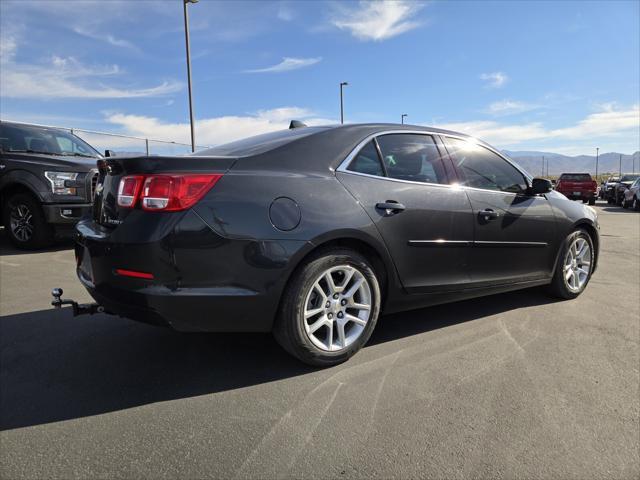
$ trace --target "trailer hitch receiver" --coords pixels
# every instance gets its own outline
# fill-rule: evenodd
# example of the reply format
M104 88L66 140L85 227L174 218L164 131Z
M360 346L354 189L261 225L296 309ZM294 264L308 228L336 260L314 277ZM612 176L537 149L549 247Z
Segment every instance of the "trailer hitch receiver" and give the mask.
M62 299L63 291L61 288L53 288L52 293L53 299L51 303L53 307L57 309L61 308L65 305L70 305L72 308L73 316L85 315L87 314L91 315L104 312L104 307L96 303L84 304L78 304L75 300Z

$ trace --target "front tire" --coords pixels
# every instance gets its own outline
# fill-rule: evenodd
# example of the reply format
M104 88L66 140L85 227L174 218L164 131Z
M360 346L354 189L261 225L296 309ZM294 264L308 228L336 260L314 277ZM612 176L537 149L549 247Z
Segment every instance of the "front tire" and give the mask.
M375 327L380 310L381 298L379 282L372 267L365 257L353 250L342 248L334 248L317 253L295 272L284 291L279 314L274 327L274 336L283 348L303 362L315 366L332 366L346 361L364 346Z
M552 282L550 286L550 293L556 297L566 299L573 299L580 295L586 287L591 277L595 260L595 256L593 242L589 234L584 229L578 229L569 234L564 243L557 262L556 268Z
M30 250L42 248L48 246L53 242L54 234L52 227L47 223L40 205L32 195L24 193L17 193L10 196L4 206L3 211L3 222L10 241L18 248Z
M595 196L590 198L588 203L592 206L596 204L596 198Z

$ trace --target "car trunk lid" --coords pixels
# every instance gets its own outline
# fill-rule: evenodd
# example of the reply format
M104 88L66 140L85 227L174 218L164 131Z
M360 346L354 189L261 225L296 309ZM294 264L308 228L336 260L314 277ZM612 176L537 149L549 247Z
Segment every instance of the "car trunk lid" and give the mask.
M139 157L109 157L98 162L99 174L96 185L93 206L93 221L105 227L114 228L121 224L130 213L140 208L138 204L132 208L120 207L117 202L118 188L122 177L129 175L171 174L182 173L196 174L200 173L223 174L227 172L235 162L235 158L227 157L210 157L198 156L170 157L143 156Z

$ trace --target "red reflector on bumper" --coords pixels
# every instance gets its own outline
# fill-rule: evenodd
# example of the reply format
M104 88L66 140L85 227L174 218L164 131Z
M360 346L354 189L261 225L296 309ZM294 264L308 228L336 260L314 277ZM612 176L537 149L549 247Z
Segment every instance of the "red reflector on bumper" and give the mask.
M117 275L146 279L152 279L154 278L153 274L144 272L133 271L124 269L116 269L115 272Z

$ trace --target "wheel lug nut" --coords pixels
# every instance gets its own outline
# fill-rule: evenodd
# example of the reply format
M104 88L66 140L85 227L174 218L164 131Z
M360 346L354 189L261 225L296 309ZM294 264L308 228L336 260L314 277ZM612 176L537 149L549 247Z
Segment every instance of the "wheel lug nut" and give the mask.
M343 318L343 313L341 312L340 311L337 315L338 318Z
M334 299L338 299L339 297L339 296L336 292L333 296Z
M330 313L327 315L328 319L332 319L333 318L333 314L331 313Z
M326 308L330 308L331 305L329 301L328 300L326 304L325 307Z
M347 302L344 298L341 302L341 305L344 306L348 303Z

